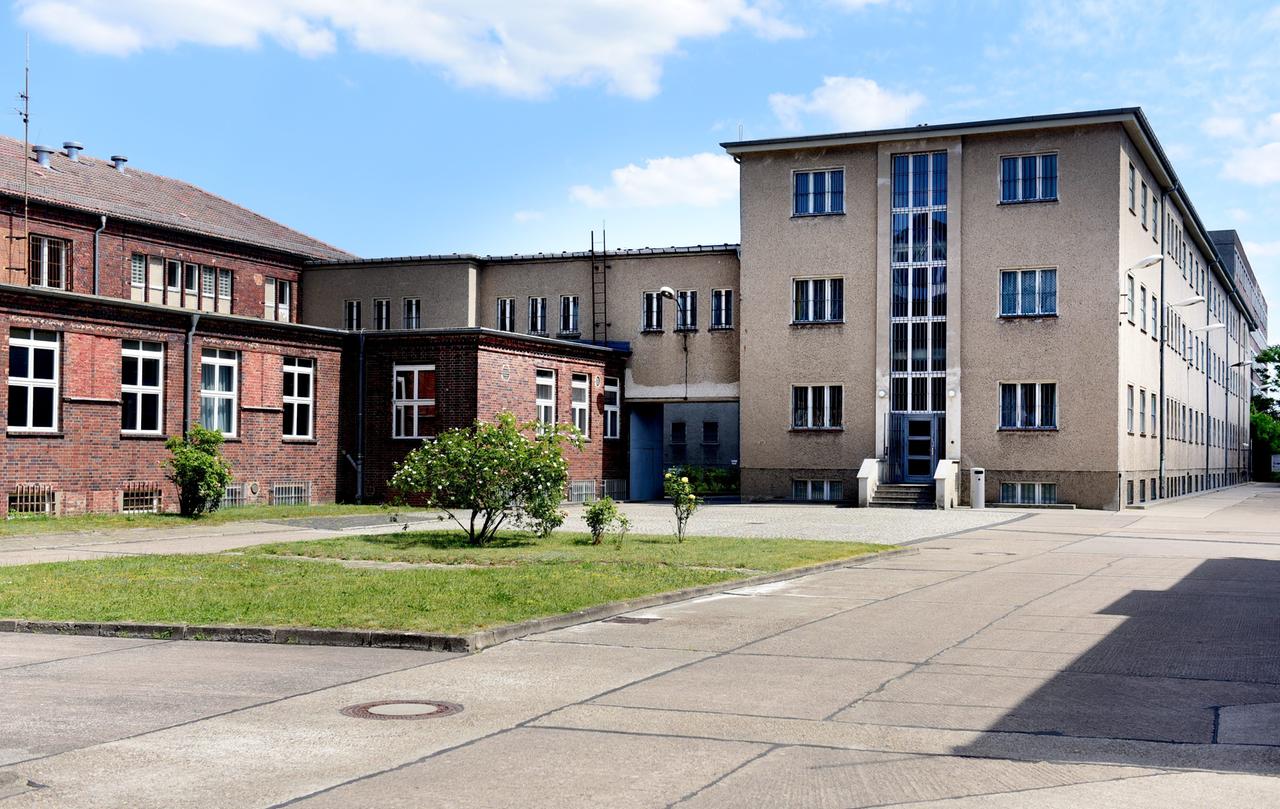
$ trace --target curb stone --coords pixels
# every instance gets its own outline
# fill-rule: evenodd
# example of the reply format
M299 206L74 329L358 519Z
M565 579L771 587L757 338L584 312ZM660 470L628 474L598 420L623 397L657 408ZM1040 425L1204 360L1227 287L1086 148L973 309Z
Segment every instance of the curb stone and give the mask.
M857 566L887 558L920 553L916 548L897 548L892 550L837 560L741 579L606 603L567 613L537 618L462 635L340 628L272 627L0 619L0 632L134 638L405 649L462 653L473 653L518 638L601 620L634 611L743 588L793 579L820 572Z

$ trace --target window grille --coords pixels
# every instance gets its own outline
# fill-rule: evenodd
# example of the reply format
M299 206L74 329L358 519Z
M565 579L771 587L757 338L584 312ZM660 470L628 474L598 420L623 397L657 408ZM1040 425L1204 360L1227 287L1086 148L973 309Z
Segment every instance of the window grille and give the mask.
M586 503L596 498L596 484L594 480L586 480L584 481L571 481L569 487L568 501L574 503Z
M231 484L226 487L220 506L222 508L228 508L241 507L246 505L244 484Z
M309 505L311 501L311 482L298 482L273 483L271 495L273 505Z
M56 499L52 487L46 484L20 484L8 494L8 516L23 515L54 515Z
M617 501L621 501L627 499L627 480L625 479L605 479L603 482L603 495Z
M122 494L121 509L122 513L160 513L162 509L162 500L163 494L161 488L153 483L130 483L125 486Z

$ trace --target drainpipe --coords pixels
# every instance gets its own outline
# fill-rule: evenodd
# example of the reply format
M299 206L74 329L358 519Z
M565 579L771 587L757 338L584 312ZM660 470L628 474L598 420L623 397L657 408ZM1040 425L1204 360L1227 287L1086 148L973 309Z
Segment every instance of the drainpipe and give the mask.
M356 500L357 504L363 504L364 492L364 471L363 467L365 443L365 397L366 375L365 350L365 334L362 330L358 336L358 390L357 394L356 457L355 467L356 477Z
M187 434L190 426L191 404L191 371L193 356L193 339L201 315L194 312L191 316L190 327L186 332L183 377L183 414L182 427L183 437Z
M1159 222L1160 236L1159 244L1160 256L1160 298L1161 302L1159 346L1159 467L1158 476L1159 496L1162 500L1166 495L1166 416L1167 406L1166 399L1165 378L1167 331L1167 313L1169 309L1166 293L1166 284L1165 280L1166 260L1165 237L1166 233L1167 201L1171 189L1162 190L1159 214L1160 218Z
M100 227L95 230L93 237L93 284L92 289L95 296L99 294L99 267L100 263L99 258L100 253L99 248L99 239L107 224L107 216L102 214Z

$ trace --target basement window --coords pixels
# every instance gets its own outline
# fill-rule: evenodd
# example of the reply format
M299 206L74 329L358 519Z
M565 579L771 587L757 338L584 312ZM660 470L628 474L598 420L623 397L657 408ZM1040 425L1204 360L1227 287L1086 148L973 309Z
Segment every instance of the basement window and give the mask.
M56 498L52 487L46 484L21 484L8 494L8 513L9 517L38 515L51 516L55 513Z
M121 513L158 513L162 511L162 490L152 484L131 484L126 486L122 494Z
M271 496L273 505L310 505L311 499L311 483L307 481L292 481L290 482L276 483L272 485Z

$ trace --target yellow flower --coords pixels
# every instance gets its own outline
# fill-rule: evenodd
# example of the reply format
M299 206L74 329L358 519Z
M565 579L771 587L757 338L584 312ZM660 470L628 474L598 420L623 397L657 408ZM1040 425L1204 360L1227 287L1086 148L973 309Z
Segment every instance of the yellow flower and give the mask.
M681 480L680 478L682 484L688 484L689 480L687 477L681 477Z

